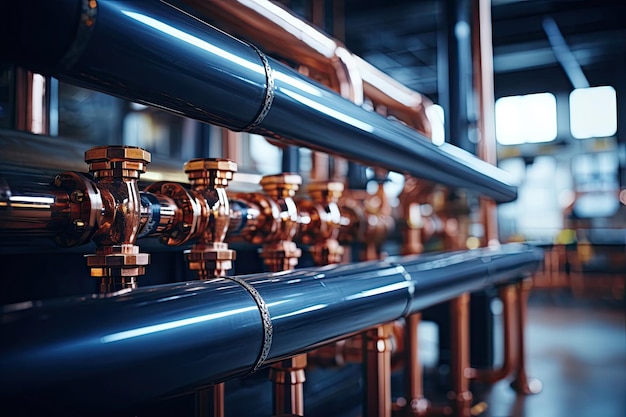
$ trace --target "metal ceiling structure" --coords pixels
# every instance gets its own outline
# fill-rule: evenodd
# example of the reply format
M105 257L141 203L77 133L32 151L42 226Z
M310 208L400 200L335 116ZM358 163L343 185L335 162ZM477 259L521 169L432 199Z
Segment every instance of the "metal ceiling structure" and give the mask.
M492 0L492 9L495 83L496 96L519 94L535 91L570 91L573 87L546 30L544 21L549 18L554 21L575 61L586 75L591 85L607 83L616 79L616 72L623 68L626 57L626 3L608 0ZM408 1L404 0L345 0L346 42L348 48L409 87L436 99L438 74L437 70L438 26L441 22L445 0Z

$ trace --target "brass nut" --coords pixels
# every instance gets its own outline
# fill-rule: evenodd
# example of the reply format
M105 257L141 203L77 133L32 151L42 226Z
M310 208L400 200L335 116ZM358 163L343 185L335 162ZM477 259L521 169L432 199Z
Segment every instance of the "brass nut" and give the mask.
M140 173L146 172L146 165L151 162L151 154L147 151L138 147L124 146L99 146L91 149L85 152L85 160L89 165L89 171L93 173L96 178L105 177L115 177L138 178Z
M116 267L120 268L136 266L144 266L150 264L150 255L146 253L138 253L134 254L122 253L114 253L105 255L99 254L91 255L87 255L87 265L90 267Z
M340 182L315 182L311 183L307 186L307 190L313 200L320 202L337 202L341 198L344 188L344 184Z
M340 182L333 181L329 182L321 181L323 182L313 182L308 184L307 189L308 192L321 192L338 193L342 193L344 190L344 184Z
M129 161L136 161L146 163L146 164L151 162L151 153L141 148L132 146L98 146L90 149L85 152L85 162L88 163L98 162Z
M145 266L133 266L135 267L120 268L98 267L90 267L90 276L95 277L101 278L108 277L135 277L140 276L145 274Z
M261 251L260 256L265 259L286 259L284 258L292 259L296 259L300 257L302 253L301 249L297 247L295 243L291 241L282 241L271 244L264 245Z
M188 266L190 270L196 271L217 270L222 270L226 271L232 269L233 265L231 260L218 260L216 261L189 262Z
M261 179L260 184L265 191L266 185L267 187L286 186L298 186L302 184L302 180L301 176L297 174L287 173L281 173L283 174L271 175L266 175Z
M294 196L299 187L302 183L302 179L300 175L296 174L284 173L282 174L265 176L261 179L260 184L264 192L274 197L278 194L282 194L282 196Z
M226 250L204 251L198 251L190 250L185 252L185 257L187 261L191 262L196 261L200 262L207 261L217 261L232 260L236 259L236 253L234 250L224 249Z
M226 178L232 179L232 174L237 171L237 164L231 160L216 158L197 158L189 161L184 164L184 172L188 173L198 171L216 171L216 175Z

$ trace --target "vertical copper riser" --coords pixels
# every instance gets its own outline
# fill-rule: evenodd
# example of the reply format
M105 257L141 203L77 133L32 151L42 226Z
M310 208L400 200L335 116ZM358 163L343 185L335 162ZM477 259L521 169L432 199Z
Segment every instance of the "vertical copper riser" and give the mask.
M363 333L363 356L365 359L363 364L366 384L364 392L365 397L364 402L364 417L391 417L392 412L391 393L391 361L392 345L393 323L387 323Z
M517 301L517 292L516 285L512 284L500 288L499 292L501 300L503 304L503 322L504 344L503 363L499 368L493 369L476 369L474 378L481 382L492 384L503 379L508 377L512 372L517 362L516 357L521 352L516 352L515 346L516 334L519 328L517 325L516 315Z
M407 316L404 331L404 351L405 371L404 390L406 402L404 413L400 413L408 417L423 416L427 414L430 404L424 397L423 386L423 378L422 365L419 356L419 347L418 330L421 319L421 313L417 313Z
M468 375L470 371L469 362L469 306L470 296L468 292L450 301L451 309L451 345L457 348L453 350L451 365L451 374L452 390L447 396L454 401L454 412L457 417L470 417L470 410L472 398L472 394L469 390L469 380Z
M517 311L518 315L517 328L517 333L518 355L517 362L516 377L511 386L517 393L527 395L540 393L542 389L542 384L540 380L528 377L526 372L525 349L525 331L527 312L527 307L529 292L533 282L529 278L516 283L517 297Z

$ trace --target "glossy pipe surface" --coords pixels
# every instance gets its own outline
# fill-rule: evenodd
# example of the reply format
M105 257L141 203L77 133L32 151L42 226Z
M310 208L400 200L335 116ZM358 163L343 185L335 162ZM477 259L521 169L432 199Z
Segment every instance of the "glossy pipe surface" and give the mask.
M0 58L76 84L236 130L245 130L385 168L404 172L451 186L472 189L502 202L516 199L516 187L510 184L504 172L453 146L447 145L438 147L412 129L357 106L273 59L265 57L257 48L231 37L163 2L153 1L140 2L103 0L83 3L98 6L81 10L82 1L66 0L51 5L46 0L31 0L27 2L5 2L0 5L0 26L9 33L0 39ZM10 35L11 30L29 33L17 40ZM40 20L46 24L35 25Z
M23 183L15 182L9 183L0 176L0 230L3 238L20 239L31 239L35 237L46 237L53 238L66 229L70 221L70 197L67 192L53 187L48 184L36 183ZM8 240L1 243L8 244Z
M0 397L5 404L36 397L69 407L97 406L106 409L117 408L204 384L218 382L245 374L263 365L312 349L332 340L388 322L463 293L499 283L519 279L532 272L542 259L541 251L522 245L505 245L500 250L485 249L453 254L442 254L324 267L143 288L110 295L21 303L4 307L0 322Z

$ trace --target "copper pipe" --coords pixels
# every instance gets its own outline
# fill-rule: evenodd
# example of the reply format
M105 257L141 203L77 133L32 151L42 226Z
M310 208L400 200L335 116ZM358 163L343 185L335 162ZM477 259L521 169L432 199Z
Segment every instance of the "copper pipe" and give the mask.
M15 69L16 113L16 129L36 134L48 135L50 133L48 115L48 98L49 78L18 67Z
M495 125L493 65L492 29L491 16L491 0L473 0L473 15L472 45L473 51L474 87L477 94L479 114L477 122L477 127L479 134L479 139L477 147L477 153L479 158L493 165L497 165L497 153L495 131ZM480 201L481 221L484 227L484 238L483 245L499 245L496 205L492 199L481 197Z
M196 402L195 417L225 417L225 404L224 400L225 388L225 383L219 383L207 388L196 391ZM213 401L212 402L213 406L212 408L210 398L213 397Z
M365 409L362 414L366 417L391 417L392 408L391 395L391 360L392 346L391 339L393 331L392 324L386 323L363 333L363 347L365 387L364 392L365 398L364 403Z
M430 138L432 133L431 125L426 113L426 108L432 104L426 97L404 86L358 57L348 52L341 44L279 6L266 1L256 0L244 4L240 1L218 2L207 2L200 0L184 0L188 4L194 7L197 11L218 22L225 28L259 44L268 52L295 61L320 75L317 80L340 92L342 96L350 99L357 104L361 104L363 96L367 97L377 106L382 105L388 108L388 114L396 117ZM351 80L346 83L341 80Z
M469 293L465 293L460 296L450 301L451 311L451 346L454 347L451 360L451 373L452 391L448 393L448 398L454 402L455 417L470 417L470 409L472 398L472 394L469 390L469 378L470 374L469 359L469 305L470 297Z
M517 296L517 311L518 315L517 330L517 356L516 377L510 386L518 393L525 395L536 394L542 391L542 385L541 381L535 378L529 378L526 372L525 343L525 332L527 313L527 306L529 293L532 283L532 279L526 279L516 284Z
M27 238L40 237L54 238L67 228L71 220L70 212L71 208L70 196L68 192L48 184L14 185L9 185L4 179L0 178L0 229L3 235L13 239L23 237Z
M419 356L419 351L418 328L421 321L421 313L417 313L406 316L404 331L404 351L405 373L404 390L406 402L406 416L422 416L426 414L430 406L429 402L424 398L422 365Z
M494 369L479 369L475 370L475 378L480 381L492 384L509 376L513 370L516 362L515 342L516 334L518 330L515 310L517 305L516 284L501 287L499 291L501 300L503 304L503 331L504 335L503 352L503 362L500 368Z
M432 130L431 123L427 114L427 108L431 106L432 102L426 97L408 88L382 72L361 58L355 56L358 69L363 81L364 96L370 99L375 107L385 106L387 115L393 116L397 118L421 133L428 138L432 138Z
M222 128L222 154L223 158L228 159L234 161L243 161L243 152L241 140L242 133L233 131L226 128Z
M288 414L304 416L304 398L303 385L306 380L305 369L307 365L307 354L300 354L271 365L269 377L273 384L273 414L278 416Z

